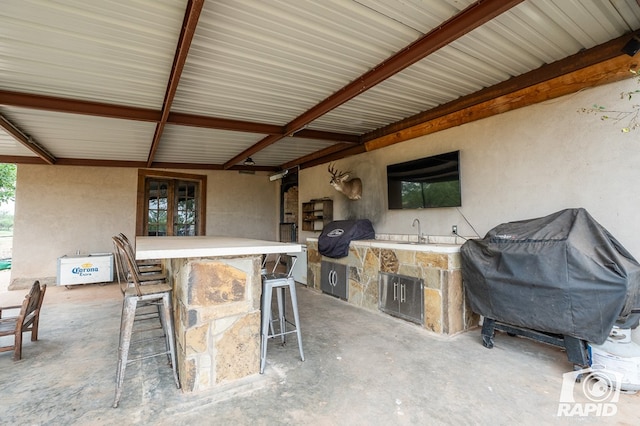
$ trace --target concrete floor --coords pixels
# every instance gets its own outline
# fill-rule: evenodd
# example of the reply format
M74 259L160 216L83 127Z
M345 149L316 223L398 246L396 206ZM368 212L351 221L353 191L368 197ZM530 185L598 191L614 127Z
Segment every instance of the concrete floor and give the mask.
M356 308L333 298L300 286L299 301L306 362L300 361L294 335L285 347L270 343L265 373L213 391L185 395L174 387L169 367L158 357L128 368L120 408L112 408L121 298L116 285L86 285L67 289L58 287L48 288L41 318L40 341L31 343L27 334L21 362L12 362L12 352L0 353L0 424L105 425L149 424L242 425L314 425L537 424L640 424L640 394L620 396L615 417L557 417L562 374L572 369L563 352L547 345L501 334L496 336L494 349L488 350L482 346L478 329L452 337L437 336L407 322ZM0 291L0 305L20 302L25 291Z

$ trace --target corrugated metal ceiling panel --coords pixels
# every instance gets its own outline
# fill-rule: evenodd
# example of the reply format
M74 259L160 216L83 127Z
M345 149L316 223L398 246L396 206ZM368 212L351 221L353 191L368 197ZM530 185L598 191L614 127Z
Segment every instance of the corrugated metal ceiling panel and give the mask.
M56 157L61 158L99 159L127 161L146 161L156 124L151 123L87 116L80 116L71 114L16 108L2 107L3 115L22 130L27 133L41 146Z
M238 153L251 146L266 136L252 133L243 133L221 130L215 130L183 126L167 125L155 158L156 162L176 162L202 164L222 164L229 159L229 152ZM334 145L334 141L315 140L291 137L286 137L256 154L251 157L254 161L256 166L275 167L292 160Z
M290 161L329 147L335 144L335 142L319 140L315 140L292 137L286 137L252 156L252 159L260 166L279 166Z
M0 151L3 155L16 156L21 156L36 157L36 154L35 154L21 143L16 140L13 136L8 133L2 128L0 128Z
M0 50L0 87L6 90L59 96L69 98L152 108L161 108L187 0L132 1L128 0L100 1L70 0L53 1L39 0L3 0L0 7L0 37L3 41Z
M439 0L412 3L421 6L422 28L416 29L373 9L374 1L369 5L351 1L243 1L225 0L205 4L174 102L175 111L284 125L422 35L419 31L427 31L455 13L456 9ZM436 16L431 10L439 12Z
M539 67L622 35L640 26L640 8L632 6L633 0L605 2L582 2L559 0L538 0L523 3L440 50L311 123L309 127L316 130L365 133L371 131L506 80ZM620 14L632 9L633 13L627 17Z
M229 159L230 154L235 155L262 139L265 135L218 130L172 125L167 125L164 132L154 161L163 162L180 162L202 164L222 164Z

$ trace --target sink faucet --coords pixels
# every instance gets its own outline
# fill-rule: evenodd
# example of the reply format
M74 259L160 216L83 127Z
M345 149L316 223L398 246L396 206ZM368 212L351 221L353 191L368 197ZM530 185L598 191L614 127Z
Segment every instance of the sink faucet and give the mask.
M412 224L412 227L416 227L416 223L417 224L418 232L417 230L418 243L422 243L424 239L423 235L422 235L420 222L418 218L415 218Z

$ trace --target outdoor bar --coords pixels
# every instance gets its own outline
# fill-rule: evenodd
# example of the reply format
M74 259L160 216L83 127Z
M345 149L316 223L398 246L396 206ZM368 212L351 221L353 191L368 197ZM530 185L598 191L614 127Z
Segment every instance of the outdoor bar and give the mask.
M259 372L260 356L260 327L261 263L263 254L286 253L296 253L302 250L301 245L296 243L284 243L252 239L228 237L198 236L194 237L136 237L136 259L162 259L173 286L173 311L175 326L178 370L183 391L188 392L209 389Z

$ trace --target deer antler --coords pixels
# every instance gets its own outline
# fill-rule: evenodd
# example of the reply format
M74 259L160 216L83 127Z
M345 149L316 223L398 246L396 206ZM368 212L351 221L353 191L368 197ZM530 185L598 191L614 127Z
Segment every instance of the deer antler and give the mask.
M328 167L328 170L330 174L331 174L333 178L339 177L344 175L350 173L350 171L346 172L341 172L337 170L334 169L331 163L330 163Z
M331 163L328 166L328 172L335 178L337 175L338 174L333 167Z

